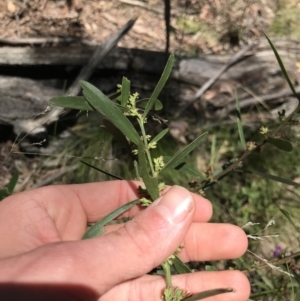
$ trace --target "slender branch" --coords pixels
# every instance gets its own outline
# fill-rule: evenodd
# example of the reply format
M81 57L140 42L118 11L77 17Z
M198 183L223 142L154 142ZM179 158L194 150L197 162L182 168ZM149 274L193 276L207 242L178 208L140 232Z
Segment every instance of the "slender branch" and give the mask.
M163 263L162 264L162 265L165 275L167 286L168 287L172 287L172 283L171 274L170 264L166 261Z
M300 251L297 252L289 256L287 256L283 258L278 260L276 259L266 262L264 260L260 266L246 270L241 271L244 273L246 273L253 272L259 270L257 269L262 269L268 267L270 267L270 264L277 266L286 263L288 261L298 257L300 257Z
M148 147L148 143L144 126L143 119L141 118L137 118L142 134L145 147L145 150L148 161L151 171L152 178L157 176L157 173L155 172L153 164L151 155Z
M119 2L130 5L135 6L151 11L159 14L163 14L163 10L155 7L146 3L140 1L134 0L119 0Z

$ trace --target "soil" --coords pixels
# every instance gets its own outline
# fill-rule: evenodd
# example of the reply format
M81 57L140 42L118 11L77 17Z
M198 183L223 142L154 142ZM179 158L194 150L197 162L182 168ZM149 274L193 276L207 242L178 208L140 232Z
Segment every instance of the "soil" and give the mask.
M101 43L114 32L132 18L138 18L136 24L127 36L120 42L119 46L163 51L165 47L165 37L164 2L160 0L148 0L144 1L128 0L53 0L0 0L0 38L10 39L36 37L76 37L82 39L89 39ZM273 20L277 10L277 1L273 0L269 2L257 0L241 0L237 1L219 0L202 1L192 0L171 0L171 50L178 52L216 52L228 49L230 45L240 45L241 42L245 43L251 39L260 39L263 30L266 30Z

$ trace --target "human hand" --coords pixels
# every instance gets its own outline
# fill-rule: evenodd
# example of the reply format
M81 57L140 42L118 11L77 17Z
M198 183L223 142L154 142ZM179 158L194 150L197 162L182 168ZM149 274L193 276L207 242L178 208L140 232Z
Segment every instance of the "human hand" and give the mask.
M87 240L80 240L86 229L87 222L95 222L123 204L136 198L138 182L128 181L113 181L108 182L74 185L50 186L13 195L0 202L0 296L5 300L83 300L116 300L120 301L135 300L158 300L165 286L165 280L160 276L146 275L175 251L179 244L183 242L185 247L178 256L184 261L201 261L229 259L241 256L247 248L247 237L240 228L227 224L207 224L212 214L211 202L178 186L171 187L161 199L142 212L137 206L122 215L135 217L124 225L113 225L106 227L106 234ZM173 285L185 289L190 292L198 292L218 288L234 288L235 292L220 295L207 299L218 301L224 300L239 301L247 300L250 289L248 279L240 271L222 271L218 272L198 272L190 274L172 276Z

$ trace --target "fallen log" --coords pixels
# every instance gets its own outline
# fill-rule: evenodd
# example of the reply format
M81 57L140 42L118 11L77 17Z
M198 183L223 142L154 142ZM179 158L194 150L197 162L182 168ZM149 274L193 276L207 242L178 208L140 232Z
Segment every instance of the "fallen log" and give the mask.
M262 96L277 93L288 88L274 55L267 43L261 42L250 51L246 52L240 60L222 75L218 81L210 88L217 96L225 90L233 95L233 90L238 89L241 103L243 103L243 99L247 99L245 103L249 104L249 91L254 95ZM44 111L47 106L47 100L54 96L63 94L61 90L50 88L41 82L18 78L4 78L0 79L0 122L14 124L18 118L27 120ZM53 47L0 47L0 66L47 66L52 65L75 66L85 66L94 52L96 47L79 45L70 47L63 46ZM136 74L153 74L160 75L165 65L165 53L136 49L114 48L98 66L102 71L109 70L132 72ZM171 78L178 81L198 86L202 86L205 82L216 75L225 66L232 56L208 55L203 55L198 58L185 58L177 57ZM299 75L295 63L299 58L300 43L296 41L273 40L275 45L293 81L296 81ZM193 97L190 85L186 90L178 91L178 83L174 94L174 84L171 83L171 90L181 105ZM202 107L205 111L208 103L215 107L222 106L223 112L229 104L229 111L233 110L229 102L222 103L218 98L208 98L204 95L201 102ZM32 99L34 103L37 97L41 103L34 108L30 105L22 103L26 100Z
M14 126L14 131L19 134L21 132L27 134L47 133L44 125L49 124L57 120L59 116L64 110L63 108L50 108L48 101L49 99L63 93L56 89L47 87L41 82L35 82L29 79L25 79L13 77L0 77L0 123L9 124ZM135 20L130 20L118 31L110 37L101 45L95 46L92 54L89 58L87 63L83 67L80 72L67 91L67 95L77 95L80 90L80 80L88 80L98 65L117 44L120 39L129 31L135 22Z
M75 46L37 47L0 47L0 66L47 66L51 65L70 66L85 66L95 51L96 46L88 46L79 44ZM98 69L123 70L130 70L160 74L164 67L166 60L164 52L149 51L138 49L131 49L118 47L111 51L105 60L98 65ZM197 58L187 58L177 57L174 70L172 76L177 79L200 85L203 84L201 80L213 77L230 59L232 55L203 55ZM221 78L226 79L238 79L250 73L257 72L263 68L274 69L278 69L275 57L271 49L265 42L260 42L254 49L249 51L241 58L241 62L226 72ZM275 40L274 43L287 69L293 69L295 60L299 59L300 47L300 43L296 41Z

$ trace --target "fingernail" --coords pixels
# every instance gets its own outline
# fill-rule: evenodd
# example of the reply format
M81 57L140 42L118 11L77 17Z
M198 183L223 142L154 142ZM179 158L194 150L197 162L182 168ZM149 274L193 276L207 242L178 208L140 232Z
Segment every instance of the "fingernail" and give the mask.
M172 224L176 224L180 223L190 214L194 207L194 202L192 197L190 193L185 189L179 186L174 186L158 200L153 204L163 217L167 220Z

